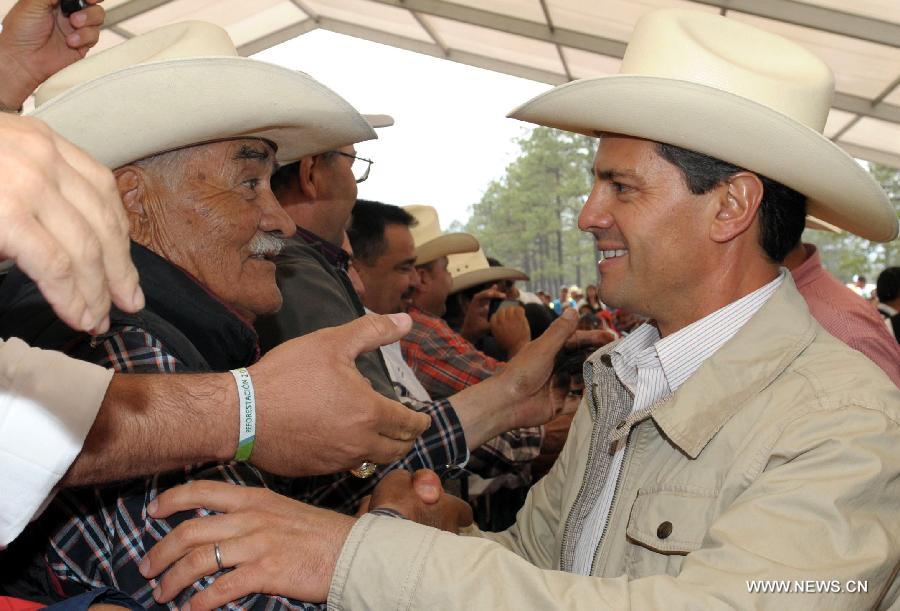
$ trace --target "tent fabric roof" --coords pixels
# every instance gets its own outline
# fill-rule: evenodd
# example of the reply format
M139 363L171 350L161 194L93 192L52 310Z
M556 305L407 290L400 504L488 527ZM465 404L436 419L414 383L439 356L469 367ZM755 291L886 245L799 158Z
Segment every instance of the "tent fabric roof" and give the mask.
M207 20L226 28L245 57L318 28L542 82L560 84L576 78L615 74L634 24L646 11L664 7L680 7L720 13L727 17L751 23L794 40L820 56L835 73L837 91L825 130L826 135L854 156L900 168L900 2L892 0L708 0L377 0L104 0L108 18L98 48L104 48L164 24L189 19ZM0 14L5 14L15 0L0 0Z

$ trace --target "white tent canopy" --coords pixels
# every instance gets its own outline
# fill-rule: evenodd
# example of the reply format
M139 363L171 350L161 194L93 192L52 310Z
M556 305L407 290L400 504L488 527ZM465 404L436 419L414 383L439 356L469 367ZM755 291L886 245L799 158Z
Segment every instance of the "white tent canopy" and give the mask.
M108 18L98 48L104 48L164 24L191 19L210 21L227 29L243 55L250 55L319 28L547 83L560 84L576 78L615 74L634 24L643 13L660 7L684 7L719 13L773 31L801 43L827 62L836 75L837 91L825 130L826 135L854 156L900 168L900 0L564 0L263 0L104 0ZM0 0L0 14L5 14L15 0Z

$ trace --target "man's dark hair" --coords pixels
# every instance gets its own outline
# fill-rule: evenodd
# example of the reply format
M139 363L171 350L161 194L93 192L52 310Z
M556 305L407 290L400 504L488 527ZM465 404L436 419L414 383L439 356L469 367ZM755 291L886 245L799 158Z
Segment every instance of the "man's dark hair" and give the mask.
M876 285L876 291L878 299L883 303L891 302L900 296L900 267L888 267L879 275Z
M760 244L767 255L773 262L782 262L787 254L795 247L800 240L805 224L807 198L798 192L756 172L763 185L764 191L759 210L760 232ZM664 159L679 169L689 190L696 195L706 193L735 174L748 170L706 155L664 143L657 143L657 153Z
M277 168L270 180L270 185L272 190L276 197L290 188L293 181L297 180L299 168L299 160L295 162L283 165Z
M386 248L384 236L386 225L395 224L411 227L417 223L416 219L403 208L396 206L373 201L358 199L352 211L350 226L347 231L354 253L354 257L370 264L383 254Z
M270 180L270 184L272 191L277 196L291 188L298 180L298 176L300 160L280 166L274 173ZM329 151L315 156L330 160L338 156L338 151Z

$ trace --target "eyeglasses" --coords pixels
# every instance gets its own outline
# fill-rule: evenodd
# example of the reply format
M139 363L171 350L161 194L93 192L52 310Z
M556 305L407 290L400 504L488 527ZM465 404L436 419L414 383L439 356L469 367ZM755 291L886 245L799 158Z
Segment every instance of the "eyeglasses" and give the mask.
M334 153L352 159L351 166L356 183L364 182L368 178L373 162L374 161L351 154L340 151L333 151ZM356 161L360 161L365 163L365 165L356 164Z

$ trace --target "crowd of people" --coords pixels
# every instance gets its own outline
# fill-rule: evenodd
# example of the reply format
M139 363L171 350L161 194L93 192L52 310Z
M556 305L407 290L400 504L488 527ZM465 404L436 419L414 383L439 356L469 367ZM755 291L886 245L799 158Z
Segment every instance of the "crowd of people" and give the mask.
M599 136L593 187L578 220L600 252L598 285L561 287L556 298L517 285L529 276L490 258L472 234L442 232L436 209L358 199L372 165L354 147L393 123L387 115L362 115L335 93L305 74L242 57L223 29L200 21L168 25L87 57L105 17L97 0L65 15L56 0L18 0L2 23L0 73L0 255L13 261L0 290L0 607L305 609L458 608L889 608L900 598L900 526L894 513L900 494L900 267L880 274L878 310L824 271L815 247L800 240L808 214L875 241L896 239L899 225L885 194L857 163L821 135L834 85L825 64L794 43L725 17L682 10L652 11L637 24L619 76L576 81L544 93L513 111L520 120ZM812 592L799 585L777 595L750 585L765 579L838 585ZM34 91L35 109L21 117L21 104Z

